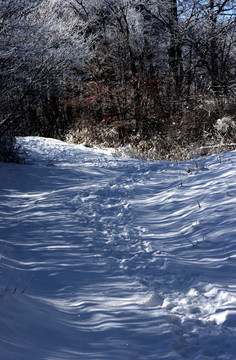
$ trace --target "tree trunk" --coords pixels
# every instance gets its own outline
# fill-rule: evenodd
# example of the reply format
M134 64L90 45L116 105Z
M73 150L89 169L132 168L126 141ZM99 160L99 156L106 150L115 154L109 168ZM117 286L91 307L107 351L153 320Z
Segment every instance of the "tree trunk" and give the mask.
M215 14L214 10L215 4L215 0L210 0L210 25L211 29L210 50L210 66L211 72L212 88L214 92L219 92L219 83L218 78L219 72L217 58L217 43L216 34L217 18L217 14Z
M177 99L181 98L182 93L183 77L183 72L182 49L182 44L179 33L178 28L178 9L177 0L170 0L170 7L171 17L169 26L170 28L170 36L169 59L169 63L173 78L174 82L174 92Z

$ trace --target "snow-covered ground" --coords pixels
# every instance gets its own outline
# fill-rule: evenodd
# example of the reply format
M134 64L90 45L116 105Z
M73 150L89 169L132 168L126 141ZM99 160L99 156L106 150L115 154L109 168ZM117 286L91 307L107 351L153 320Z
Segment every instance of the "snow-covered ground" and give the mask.
M226 153L199 160L176 163L168 162L147 162L135 159L113 157L110 150L101 150L68 144L56 140L28 137L19 140L28 153L29 165L0 164L0 360L93 360L232 359L236 358L236 152Z

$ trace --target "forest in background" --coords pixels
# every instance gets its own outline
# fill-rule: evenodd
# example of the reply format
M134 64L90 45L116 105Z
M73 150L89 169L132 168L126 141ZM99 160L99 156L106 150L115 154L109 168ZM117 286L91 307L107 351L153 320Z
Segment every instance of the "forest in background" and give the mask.
M236 0L73 0L0 0L0 75L1 81L0 94L0 137L34 135L57 138L69 141L116 147L130 145L140 153L148 154L147 158L160 159L178 159L187 157L192 150L203 155L209 152L235 148L236 138Z

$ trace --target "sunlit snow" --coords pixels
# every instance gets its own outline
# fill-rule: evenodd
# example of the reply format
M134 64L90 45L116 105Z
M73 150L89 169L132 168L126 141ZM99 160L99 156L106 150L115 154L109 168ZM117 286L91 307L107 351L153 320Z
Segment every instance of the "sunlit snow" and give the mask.
M236 359L236 175L236 152L228 152L202 159L176 163L170 162L149 162L141 160L114 156L111 151L64 143L57 140L32 137L18 139L27 153L27 165L0 163L0 360L99 360L222 359Z

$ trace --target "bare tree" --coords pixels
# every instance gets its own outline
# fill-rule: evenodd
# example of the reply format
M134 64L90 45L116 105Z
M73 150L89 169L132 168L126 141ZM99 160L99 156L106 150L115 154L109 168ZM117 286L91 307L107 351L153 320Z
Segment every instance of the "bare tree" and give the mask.
M66 72L68 77L73 66L79 66L81 59L84 55L84 41L82 35L76 32L78 24L69 19L69 9L63 2L47 1L37 1L29 2L26 0L1 0L1 30L0 34L1 52L0 60L1 90L1 99L2 103L0 125L0 135L6 132L13 123L15 129L20 127L25 118L27 113L33 109L42 99L48 99L53 93L58 95L63 89L63 77Z
M195 22L194 33L193 31L191 40L194 47L196 56L199 58L199 66L201 66L203 72L206 68L210 83L208 84L215 93L225 92L233 78L235 71L235 29L235 16L234 11L236 3L234 0L224 0L222 1L211 0L207 1L197 1L195 5L199 8L198 17Z

